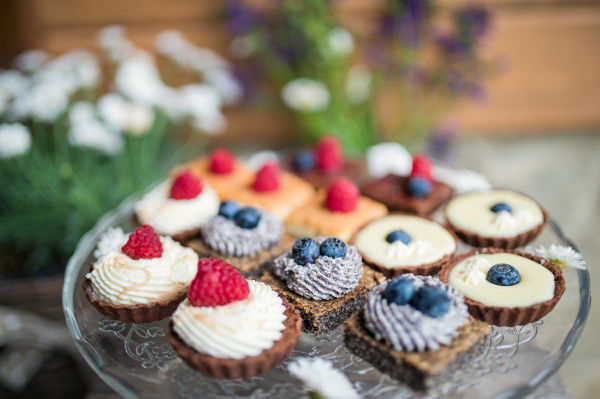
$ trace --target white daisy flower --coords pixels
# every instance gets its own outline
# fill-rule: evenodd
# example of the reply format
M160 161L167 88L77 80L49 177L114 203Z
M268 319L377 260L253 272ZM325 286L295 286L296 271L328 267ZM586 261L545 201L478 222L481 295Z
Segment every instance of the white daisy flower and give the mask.
M99 259L107 254L112 251L126 244L128 240L128 235L124 233L120 227L109 227L108 230L100 235L96 250L94 252L94 256Z
M290 374L301 381L310 390L313 397L321 397L327 399L356 399L360 397L352 384L343 372L334 368L332 362L319 358L308 358L304 357L298 359L287 367Z
M583 256L571 247L559 246L552 244L548 249L543 246L535 250L535 254L539 256L552 261L561 269L563 269L568 266L574 268L582 270L586 270L585 264L587 263L583 260Z
M327 108L330 102L330 94L326 85L319 81L306 78L300 78L289 82L282 88L281 96L284 103L290 108L296 111L307 113L321 111Z
M352 34L346 30L342 28L335 28L330 31L327 37L327 40L329 47L334 54L341 55L346 55L352 52L355 46L355 42Z
M30 132L27 127L19 123L15 123L11 124L4 124L0 125L0 158L8 158L18 156L26 153L30 150L32 141Z

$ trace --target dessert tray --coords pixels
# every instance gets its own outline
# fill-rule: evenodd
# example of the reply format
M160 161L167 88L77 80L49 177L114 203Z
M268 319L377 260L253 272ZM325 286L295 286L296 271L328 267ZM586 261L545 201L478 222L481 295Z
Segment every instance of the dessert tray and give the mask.
M67 267L63 292L63 305L69 329L81 354L104 381L126 398L284 398L309 397L301 383L287 372L287 365L296 358L316 356L330 360L336 368L343 371L363 398L412 398L421 396L402 384L381 373L344 348L342 327L320 336L314 336L302 333L294 351L281 365L259 377L254 377L247 380L219 380L205 377L185 365L170 344L166 333L169 318L147 324L127 324L109 319L102 315L89 303L81 286L90 262L95 260L93 253L100 235L109 228L119 226L126 232L134 230L130 223L134 204L142 195L138 194L131 197L119 207L105 215L81 240ZM510 327L492 327L492 332L481 346L472 353L467 365L456 372L450 388L431 393L426 397L485 398L512 398L523 397L534 390L560 367L569 355L580 336L587 320L591 301L589 271L566 268L564 272L567 290L555 309L542 320L524 326ZM542 234L530 245L534 248L556 244L577 247L564 236L556 223L551 219ZM472 249L467 244L459 243L458 254ZM439 210L433 217L440 222L442 218Z

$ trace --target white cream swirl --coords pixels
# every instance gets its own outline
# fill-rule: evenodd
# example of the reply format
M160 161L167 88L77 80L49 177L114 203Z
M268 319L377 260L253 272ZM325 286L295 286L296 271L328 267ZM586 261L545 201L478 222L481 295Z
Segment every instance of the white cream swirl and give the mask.
M93 271L85 276L90 279L94 296L98 299L115 304L128 306L140 304L163 303L177 297L181 291L186 289L197 273L198 255L191 249L182 246L168 237L160 237L164 252L160 258L134 260L122 252L121 248L117 248L101 258L95 265Z
M511 231L519 228L524 225L529 225L530 223L535 221L535 217L533 213L528 209L523 209L518 211L513 214L507 211L502 211L498 212L493 221L493 225L499 230L504 231Z
M207 223L209 219L218 214L220 202L219 198L213 188L206 182L202 182L202 192L195 198L187 200L175 200L170 197L170 191L173 181L172 177L156 187L148 193L135 205L134 210L141 224L147 224L153 227L158 234L168 235L172 235L203 226Z
M432 243L426 240L417 239L412 241L407 245L398 240L391 243L388 247L386 251L386 255L391 258L398 259L402 259L410 257L417 255L418 256L424 255L436 252L436 250Z
M248 280L250 295L245 299L222 306L210 307L201 307L193 306L187 299L179 305L173 316L173 329L183 341L200 353L218 358L229 359L240 359L257 355L270 348L280 339L285 328L284 322L287 318L284 313L286 309L277 293L266 284L252 280Z
M486 281L487 277L487 273L492 266L487 260L479 256L475 256L467 261L465 268L461 270L458 276L463 280L465 284L472 285L476 285Z

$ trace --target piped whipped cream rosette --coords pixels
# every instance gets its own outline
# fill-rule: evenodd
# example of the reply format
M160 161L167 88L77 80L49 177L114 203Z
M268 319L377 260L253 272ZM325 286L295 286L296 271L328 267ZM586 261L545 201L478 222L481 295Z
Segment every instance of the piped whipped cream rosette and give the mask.
M292 249L275 259L274 274L287 283L288 288L306 298L317 300L329 300L342 297L356 288L363 274L362 258L358 253L356 247L352 245L347 245L342 241L336 238L317 237L313 240L308 238L304 238L297 241Z
M198 256L193 250L184 247L168 237L161 237L149 226L145 225L129 236L125 245L118 246L101 257L86 276L84 286L89 300L100 312L111 318L126 322L148 322L161 319L171 314L179 303L184 299L189 285L195 275Z
M140 224L147 224L151 226L160 234L171 236L178 241L184 241L198 234L199 229L203 227L210 219L218 213L220 201L216 193L210 185L193 174L189 171L184 171L174 178L170 178L157 186L143 197L134 207L136 217Z
M469 313L462 294L453 287L429 276L422 277L411 274L406 274L393 280L388 280L376 287L368 294L368 298L364 308L365 326L377 340L381 340L391 345L395 351L423 352L427 350L438 350L441 345L448 345L458 334L458 328L464 324L469 318Z
M258 375L280 363L292 350L298 338L301 322L293 306L280 298L274 290L264 283L245 279L234 267L222 260L211 258L205 258L199 261L197 274L191 284L187 299L181 303L173 315L169 328L169 337L178 354L189 366L208 376L219 378L247 378Z

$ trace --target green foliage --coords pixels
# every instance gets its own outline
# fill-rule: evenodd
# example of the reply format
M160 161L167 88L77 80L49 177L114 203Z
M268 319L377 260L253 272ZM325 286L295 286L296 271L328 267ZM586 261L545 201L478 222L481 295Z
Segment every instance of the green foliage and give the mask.
M56 265L64 267L79 240L105 212L116 207L128 196L146 188L158 179L165 176L170 168L183 159L185 154L173 134L166 134L172 127L166 116L157 113L155 120L149 132L142 136L124 136L126 143L124 150L111 157L94 150L71 146L67 140L67 124L65 116L56 121L54 125L36 122L29 122L33 137L30 153L16 157L0 160L0 251L3 255L27 254L23 265L25 271L34 273L47 266Z

